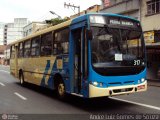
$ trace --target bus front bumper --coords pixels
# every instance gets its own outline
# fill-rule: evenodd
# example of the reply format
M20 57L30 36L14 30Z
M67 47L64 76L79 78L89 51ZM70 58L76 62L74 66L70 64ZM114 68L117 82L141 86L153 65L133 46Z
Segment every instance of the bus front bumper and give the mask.
M111 87L103 88L97 87L91 84L89 84L89 98L99 97L108 96L113 96L127 94L138 92L142 92L147 90L147 81L144 82L140 84L135 85L131 85L119 86Z

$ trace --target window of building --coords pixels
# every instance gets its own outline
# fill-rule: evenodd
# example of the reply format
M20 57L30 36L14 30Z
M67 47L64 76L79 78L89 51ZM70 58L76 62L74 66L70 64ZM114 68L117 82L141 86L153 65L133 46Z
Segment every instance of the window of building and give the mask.
M11 59L14 59L15 57L15 46L13 44L11 47Z
M150 15L160 13L160 0L150 0L152 1L148 1L147 4L147 15Z
M23 42L19 43L18 50L18 56L19 58L23 57L23 43L21 43Z
M51 55L52 51L52 40L53 36L52 38L52 32L42 35L41 40L41 55L44 56Z
M69 52L69 28L65 28L65 29L60 30L56 32L55 32L54 36L55 34L54 38L55 36L55 39L53 47L53 54L65 54Z
M31 41L29 40L27 41L25 41L24 46L24 57L28 58L30 56L31 46L30 48L31 44Z
M40 54L40 48L39 50L40 46L40 36L33 38L32 41L31 54L31 56L39 56Z

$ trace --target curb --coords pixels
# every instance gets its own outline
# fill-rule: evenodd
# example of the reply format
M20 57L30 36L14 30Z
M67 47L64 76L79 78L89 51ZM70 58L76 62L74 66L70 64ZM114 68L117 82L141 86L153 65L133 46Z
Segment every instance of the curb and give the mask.
M148 84L148 86L160 87L160 85L156 85Z

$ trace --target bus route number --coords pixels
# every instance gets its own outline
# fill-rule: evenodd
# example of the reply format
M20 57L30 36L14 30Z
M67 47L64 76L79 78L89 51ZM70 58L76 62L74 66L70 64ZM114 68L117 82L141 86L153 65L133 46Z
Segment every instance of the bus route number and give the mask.
M139 60L134 60L134 66L137 66L141 64L141 61Z

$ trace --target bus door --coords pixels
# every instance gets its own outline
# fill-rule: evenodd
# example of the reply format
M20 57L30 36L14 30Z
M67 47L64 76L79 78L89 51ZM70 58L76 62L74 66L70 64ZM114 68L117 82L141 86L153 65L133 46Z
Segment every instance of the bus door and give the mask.
M81 88L82 74L81 65L82 67L81 56L82 56L81 54L82 48L81 50L82 46L81 48L82 38L82 30L84 29L80 28L73 31L74 47L74 51L73 49L74 53L74 83L73 81L74 85L74 91L80 93Z
M74 63L74 73L73 71L74 75L74 79L73 77L74 83L73 81L74 85L74 91L78 93L80 93L84 86L81 85L83 85L83 81L86 80L88 72L88 52L87 47L88 49L87 45L88 47L87 40L85 38L85 27L81 27L83 28L80 28L73 30L72 35L73 35L74 47L74 61L73 59Z

